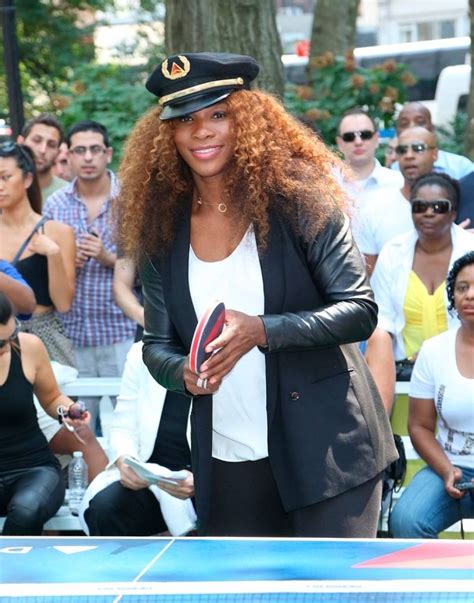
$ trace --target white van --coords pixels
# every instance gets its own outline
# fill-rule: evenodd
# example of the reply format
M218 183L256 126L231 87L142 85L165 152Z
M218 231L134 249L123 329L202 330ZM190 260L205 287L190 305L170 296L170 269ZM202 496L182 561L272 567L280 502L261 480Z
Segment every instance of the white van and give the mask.
M470 90L471 66L466 64L446 67L440 73L437 83L434 102L426 102L431 112L433 123L438 126L447 127L451 124L459 110L467 110L467 101Z

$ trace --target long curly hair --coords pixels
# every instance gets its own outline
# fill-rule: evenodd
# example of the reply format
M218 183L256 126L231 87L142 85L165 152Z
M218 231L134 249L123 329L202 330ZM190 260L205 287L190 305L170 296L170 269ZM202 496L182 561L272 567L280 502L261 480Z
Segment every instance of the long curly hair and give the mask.
M259 249L265 248L269 229L268 209L273 206L288 216L296 224L298 216L304 215L305 231L301 234L308 241L324 227L332 213L345 209L345 197L334 174L347 172L344 164L316 135L290 115L275 98L265 92L242 90L232 93L227 100L227 109L232 119L236 142L233 159L226 176L225 197L231 199L237 228L244 223L254 225ZM172 244L177 217L181 214L193 191L193 177L190 169L177 152L174 141L174 120L164 121L159 120L160 108L153 108L138 121L126 143L120 169L121 192L115 202L115 219L118 243L124 254L137 259L143 252L152 255L165 252Z

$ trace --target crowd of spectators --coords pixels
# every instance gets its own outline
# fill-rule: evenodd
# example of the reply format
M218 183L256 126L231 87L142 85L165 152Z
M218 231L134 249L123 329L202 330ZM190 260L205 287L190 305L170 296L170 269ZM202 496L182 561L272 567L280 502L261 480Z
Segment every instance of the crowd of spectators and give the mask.
M141 356L141 335L145 319L134 260L118 255L114 237L112 202L121 185L110 167L113 152L106 128L91 120L74 124L65 135L59 121L47 114L28 121L16 143L8 142L0 145L0 292L15 310L22 333L34 334L42 341L54 370L44 378L54 395L44 404L45 392L40 388L36 402L39 424L52 453L67 454L82 449L88 463L90 479L98 478L84 512L86 528L94 535L149 535L170 529L165 512L159 513L160 493L150 488L123 460L125 454L175 470L186 468L190 478L178 486L163 487L167 496L189 502L194 492L187 439L189 399L175 394L172 403L164 404L165 393L146 372ZM403 497L392 519L395 535L435 538L457 513L447 511L426 526L413 509L439 508L442 497L449 502L463 499L463 516L473 516L473 501L455 488L455 482L472 478L474 434L472 400L457 400L464 390L473 392L474 376L464 354L472 352L474 292L472 273L474 242L474 164L468 159L439 149L429 110L419 103L407 103L398 116L397 137L388 143L384 166L375 158L380 139L376 122L362 108L353 108L341 117L335 142L349 170L338 177L347 196L354 237L365 260L380 313L378 327L362 348L389 414L393 405L397 362L415 372L410 394L410 434L427 467ZM121 377L128 353L127 365L110 432L109 462L95 435L101 434L99 397L84 399L90 416L74 435L47 414L58 395L53 375L61 382L61 369L72 366L80 377ZM55 512L65 491L56 483L53 498L32 521L18 520L9 501L0 499L0 514L8 517L4 533L40 533L42 523ZM5 316L0 318L0 352L18 337L5 300ZM443 408L440 375L445 349L450 358L445 377L456 392L448 397L449 409ZM5 462L2 448L12 435L0 424L0 475L13 467L11 457ZM49 469L43 475L56 477L58 468L53 456L47 455L42 441L40 459ZM155 444L156 432L174 452ZM38 344L20 336L21 349ZM451 288L446 295L446 278L453 266ZM420 496L420 487L430 489L429 500ZM436 419L441 420L440 435L436 440ZM0 377L0 400L6 381ZM459 403L462 416L453 409Z

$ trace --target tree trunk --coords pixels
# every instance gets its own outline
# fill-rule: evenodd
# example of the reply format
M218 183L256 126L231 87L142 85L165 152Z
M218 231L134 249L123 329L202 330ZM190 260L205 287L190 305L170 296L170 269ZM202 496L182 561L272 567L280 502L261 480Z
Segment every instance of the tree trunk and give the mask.
M282 52L280 39L276 26L276 14L274 0L197 0L166 0L165 39L167 53L204 51L237 53L251 55L259 62L261 70L257 82L258 87L279 95L283 94L283 73L281 61Z
M177 53L190 52L199 52L208 50L207 43L207 37L209 26L209 21L212 20L212 12L210 9L211 2L207 0L166 0L165 29L165 41L166 53L169 55Z
M356 23L360 0L346 0L342 1L334 0L318 0L315 6L311 38L311 46L310 57L312 58L325 52L329 51L336 55L342 55L347 49L355 47Z
M474 0L469 0L470 14L471 49L471 72L470 91L468 103L468 114L465 138L464 152L472 160L474 160Z

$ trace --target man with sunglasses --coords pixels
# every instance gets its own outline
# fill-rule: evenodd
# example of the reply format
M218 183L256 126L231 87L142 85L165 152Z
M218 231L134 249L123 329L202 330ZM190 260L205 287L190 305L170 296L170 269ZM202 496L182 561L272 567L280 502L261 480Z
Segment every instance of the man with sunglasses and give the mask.
M366 200L357 217L358 227L355 234L357 243L361 251L366 257L368 271L371 273L383 245L393 238L413 229L411 206L409 202L411 187L417 178L432 171L438 152L435 134L422 127L415 127L404 130L399 136L396 151L403 179L402 187L385 187L382 194L368 193Z
M346 162L350 166L356 177L355 186L351 186L346 182L341 183L349 194L358 197L361 191L378 189L382 186L402 186L403 180L400 174L382 166L375 156L376 150L379 144L379 136L375 122L370 115L361 108L355 107L345 112L339 122L336 143Z
M396 126L398 134L409 128L420 126L434 132L435 128L432 122L431 114L428 108L420 102L409 102L404 105L397 118ZM433 166L433 171L444 173L456 179L461 179L474 171L474 164L471 160L464 156L445 151L440 149L436 160ZM399 169L398 164L393 164L392 169Z
M75 178L63 188L50 197L44 206L43 215L70 225L75 230L77 247L76 262L76 294L70 311L62 316L66 333L73 342L76 362L80 377L108 377L121 375L128 350L133 342L136 326L134 322L126 317L113 298L113 275L116 258L116 248L112 231L111 202L119 190L118 179L109 168L112 158L112 149L106 128L100 123L90 120L75 123L66 135L71 165ZM91 426L95 426L98 414L100 397L83 398L91 415Z

